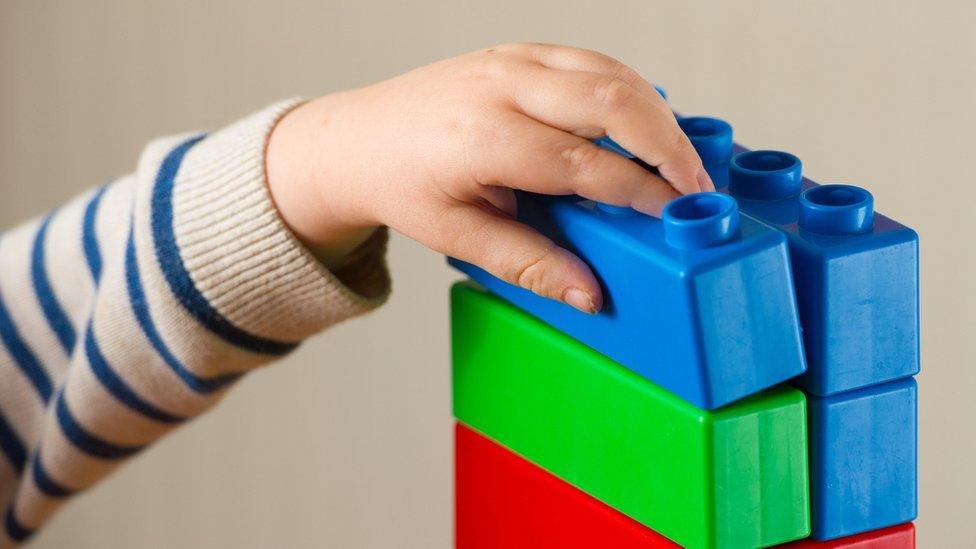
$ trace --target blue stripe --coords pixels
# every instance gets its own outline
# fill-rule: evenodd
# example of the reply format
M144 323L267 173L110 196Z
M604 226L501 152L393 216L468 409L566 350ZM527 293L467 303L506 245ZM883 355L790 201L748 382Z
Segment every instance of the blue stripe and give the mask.
M35 484L41 492L49 496L58 498L73 495L77 491L65 487L50 477L44 468L39 451L32 457L32 477Z
M96 224L98 209L102 198L108 186L101 186L96 192L89 201L84 211L82 241L85 258L92 276L96 284L100 281L102 266L102 258L96 232Z
M0 412L0 449L6 455L8 460L18 473L18 477L23 472L24 464L27 458L27 453L25 448L19 437L9 424L4 416Z
M234 373L208 378L200 377L191 372L170 350L159 333L152 319L141 281L137 258L135 252L134 238L131 230L126 244L125 261L125 274L130 303L137 320L142 330L154 349L175 374L192 390L199 393L208 394L218 390L232 383L241 377L242 373Z
M173 293L186 309L206 328L231 344L253 352L277 356L288 353L297 347L297 343L276 341L252 334L236 326L214 309L208 301L196 287L180 256L173 227L172 195L176 176L185 155L203 136L190 139L176 147L165 157L158 172L152 194L151 223L157 260Z
M31 268L31 275L35 291L45 317L49 325L56 335L66 353L70 355L74 346L76 335L73 325L58 302L49 281L46 266L45 252L47 231L54 214L52 213L45 217L36 233L32 249Z
M7 509L4 520L6 533L8 537L17 542L23 542L29 539L34 534L34 530L28 528L22 525L15 517L13 509L13 503Z
M90 322L85 334L85 351L90 367L97 378L107 390L127 407L144 416L165 423L178 423L183 421L187 418L174 415L160 409L142 398L114 371L102 353L94 333L92 325Z
M64 394L60 393L56 401L56 414L59 426L68 440L79 449L89 455L100 458L113 460L129 457L141 451L145 446L121 446L101 439L87 432L75 419L68 408Z
M47 403L51 396L52 392L51 382L47 374L41 366L39 361L21 337L18 329L14 323L4 302L2 294L0 294L0 337L8 352L21 370L30 381L43 402Z

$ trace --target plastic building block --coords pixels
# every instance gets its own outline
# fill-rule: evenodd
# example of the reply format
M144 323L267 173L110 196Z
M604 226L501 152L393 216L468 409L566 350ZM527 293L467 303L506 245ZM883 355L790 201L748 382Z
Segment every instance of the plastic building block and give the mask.
M793 542L779 546L785 549L916 549L916 543L915 528L913 524L908 523L829 541L819 541L808 539Z
M784 236L752 220L740 219L735 201L720 193L702 193L678 198L668 204L660 220L626 208L608 207L574 197L547 197L520 192L518 199L519 218L580 256L593 270L604 288L604 310L593 316L507 283L470 264L450 258L450 263L496 294L695 405L711 410L801 374L806 369Z
M909 378L827 397L808 396L811 493L812 537L816 539L830 539L880 528L913 520L917 513L917 387L914 379Z
M680 546L547 472L471 429L457 423L455 433L456 549L588 549L596 547L611 547L617 549L676 549ZM790 549L915 549L915 528L909 523L828 541L806 539L775 546Z
M455 431L455 548L460 549L587 549L601 547L620 549L680 549L679 545L604 504L463 425L457 424Z
M863 188L847 185L819 185L802 176L802 163L797 157L781 151L750 151L732 142L732 129L725 121L704 117L689 117L679 120L717 185L728 183L722 190L735 197L744 216L761 221L785 234L789 244L809 371L796 382L810 393L825 396L917 374L919 370L918 237L914 231L874 211L873 196Z
M805 402L802 393L786 386L776 387L716 411L699 409L491 294L461 282L452 288L452 326L454 413L458 420L603 502L686 547L760 547L806 537L809 532L809 496Z

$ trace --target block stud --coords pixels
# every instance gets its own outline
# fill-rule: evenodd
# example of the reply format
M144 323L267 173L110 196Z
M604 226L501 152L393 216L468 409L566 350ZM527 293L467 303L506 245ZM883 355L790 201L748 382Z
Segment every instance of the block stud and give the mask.
M717 188L725 188L728 184L728 166L733 152L733 131L731 126L723 120L709 117L686 117L678 119L678 123L698 153L706 170L709 174Z
M712 247L727 242L736 234L739 224L739 213L736 201L728 195L717 193L696 193L674 199L665 206L662 216L665 238L669 245L682 249L694 249Z
M873 225L873 196L865 189L851 185L829 184L809 189L803 192L799 199L800 207L798 224L802 229L816 233L832 235L853 235L870 231Z
M758 150L738 154L732 158L730 165L730 174L729 193L738 198L765 200L776 200L794 196L800 192L802 183L802 163L799 158L787 152L767 150Z

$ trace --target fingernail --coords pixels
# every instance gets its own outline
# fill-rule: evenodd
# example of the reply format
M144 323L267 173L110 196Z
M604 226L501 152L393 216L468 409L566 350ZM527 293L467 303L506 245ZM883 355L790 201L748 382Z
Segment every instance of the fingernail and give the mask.
M587 293L577 288L570 288L565 291L563 298L564 302L581 311L590 314L596 313L596 310L593 301Z
M714 191L715 187L713 182L709 174L703 169L697 173L697 181L702 192L707 192Z

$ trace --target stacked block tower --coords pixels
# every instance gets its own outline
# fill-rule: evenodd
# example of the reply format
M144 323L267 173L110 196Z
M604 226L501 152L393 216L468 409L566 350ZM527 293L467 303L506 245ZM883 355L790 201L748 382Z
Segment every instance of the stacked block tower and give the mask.
M605 306L599 314L588 315L506 283L471 264L449 260L471 280L457 283L451 290L456 469L456 544L459 549L506 548L707 548L804 547L911 548L915 547L917 390L913 376L919 371L918 240L914 231L878 213L868 190L848 185L819 185L803 177L801 160L782 151L750 151L733 142L731 125L713 117L679 117L679 123L701 156L719 192L683 196L667 205L660 219L578 197L518 196L519 218L585 260L603 286ZM606 137L597 144L631 156Z

